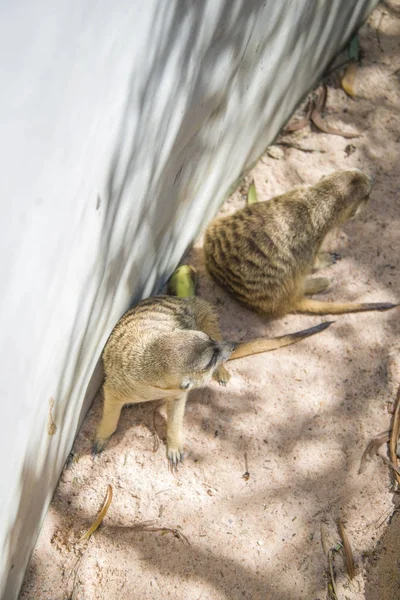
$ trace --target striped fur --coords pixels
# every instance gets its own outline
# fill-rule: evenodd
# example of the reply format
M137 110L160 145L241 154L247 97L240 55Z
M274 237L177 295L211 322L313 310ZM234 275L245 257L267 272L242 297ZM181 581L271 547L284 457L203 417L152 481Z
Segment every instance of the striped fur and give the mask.
M367 304L319 302L306 298L304 294L312 294L326 289L330 281L321 278L309 280L305 279L317 265L325 266L334 262L334 255L319 252L321 245L331 230L353 217L368 199L372 186L370 179L358 170L336 172L320 180L315 186L296 188L269 201L250 205L232 215L214 220L208 227L205 235L204 250L207 269L217 282L223 287L238 301L249 308L271 317L278 317L290 312L309 312L317 314L335 314L365 310L384 310L395 306L388 303Z
M105 379L103 387L104 396L103 415L97 430L94 446L94 453L100 452L116 429L123 405L165 398L167 403L167 455L173 468L183 458L183 415L188 391L206 384L213 375L222 385L228 381L229 375L223 365L234 349L234 344L222 341L216 310L207 302L197 297L179 298L167 296L159 296L144 300L124 315L119 321L110 335L103 353Z

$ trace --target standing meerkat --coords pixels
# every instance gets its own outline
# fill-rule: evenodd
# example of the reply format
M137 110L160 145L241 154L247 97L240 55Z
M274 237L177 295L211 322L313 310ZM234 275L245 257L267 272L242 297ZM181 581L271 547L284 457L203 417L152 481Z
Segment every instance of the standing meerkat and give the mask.
M223 364L228 360L272 350L292 344L326 329L331 323L324 323L303 331L275 338L259 338L238 344L222 341L217 312L210 303L194 296L183 298L168 296L157 296L142 301L123 316L112 331L103 351L103 359L105 378L103 386L104 398L103 415L97 430L93 448L94 453L100 452L116 429L123 405L165 398L167 407L167 456L173 469L183 458L183 418L188 391L205 385L212 377L224 386L229 380L230 376Z
M305 297L325 290L330 285L327 278L307 278L311 272L333 263L338 255L320 251L322 243L331 230L355 216L368 199L372 186L372 181L358 169L346 171L338 171L322 179L314 186L296 188L271 200L250 205L229 216L213 220L205 232L204 250L207 269L217 282L243 305L271 317L278 317L290 312L311 313L319 315L390 309L398 305L389 303L334 303L315 300Z

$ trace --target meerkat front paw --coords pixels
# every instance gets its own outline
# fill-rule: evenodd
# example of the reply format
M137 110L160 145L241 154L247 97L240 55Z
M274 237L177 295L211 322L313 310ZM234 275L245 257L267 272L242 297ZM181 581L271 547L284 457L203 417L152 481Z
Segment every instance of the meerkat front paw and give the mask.
M318 253L315 259L313 267L314 271L330 266L334 264L341 259L341 255L337 253L333 252L327 252L323 251Z
M108 439L101 439L99 438L94 440L92 447L92 455L95 456L99 454L104 451L106 444L107 446Z
M169 462L169 466L172 472L177 471L178 465L184 462L184 457L183 444L178 447L167 444L167 458Z
M222 365L220 365L214 372L212 378L217 381L220 385L225 386L226 386L229 381L231 377L231 376L228 370Z

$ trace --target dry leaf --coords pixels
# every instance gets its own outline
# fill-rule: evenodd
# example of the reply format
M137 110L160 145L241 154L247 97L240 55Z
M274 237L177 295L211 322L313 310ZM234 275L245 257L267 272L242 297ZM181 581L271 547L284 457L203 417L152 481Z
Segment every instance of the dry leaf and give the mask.
M102 507L98 515L95 520L91 526L82 536L78 541L78 543L90 537L94 532L99 527L105 516L108 510L112 500L113 493L111 485L107 485L107 493Z
M333 593L335 598L338 598L338 596L335 578L333 566L332 550L329 550L328 555L328 561L330 574L331 578L331 582Z
M345 74L342 79L341 82L342 87L347 94L351 97L356 97L355 85L355 81L357 72L357 63L350 63L347 68Z
M354 578L356 573L355 570L354 560L352 551L346 531L343 523L339 520L338 525L339 531L343 544L347 569L350 579Z

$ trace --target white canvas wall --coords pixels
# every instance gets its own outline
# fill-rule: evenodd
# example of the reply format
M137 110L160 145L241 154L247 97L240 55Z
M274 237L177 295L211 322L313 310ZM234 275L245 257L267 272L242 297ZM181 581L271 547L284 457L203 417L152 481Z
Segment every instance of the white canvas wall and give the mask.
M377 2L364 0L116 0L112 2L0 0L1 121L0 154L2 171L0 203L0 329L1 333L0 456L0 594L7 600L17 598L24 571L54 488L96 384L87 387L109 331L132 300L152 293L173 269L190 241L215 213L230 185L273 139L299 101L355 27ZM55 435L48 435L49 398L54 398Z

